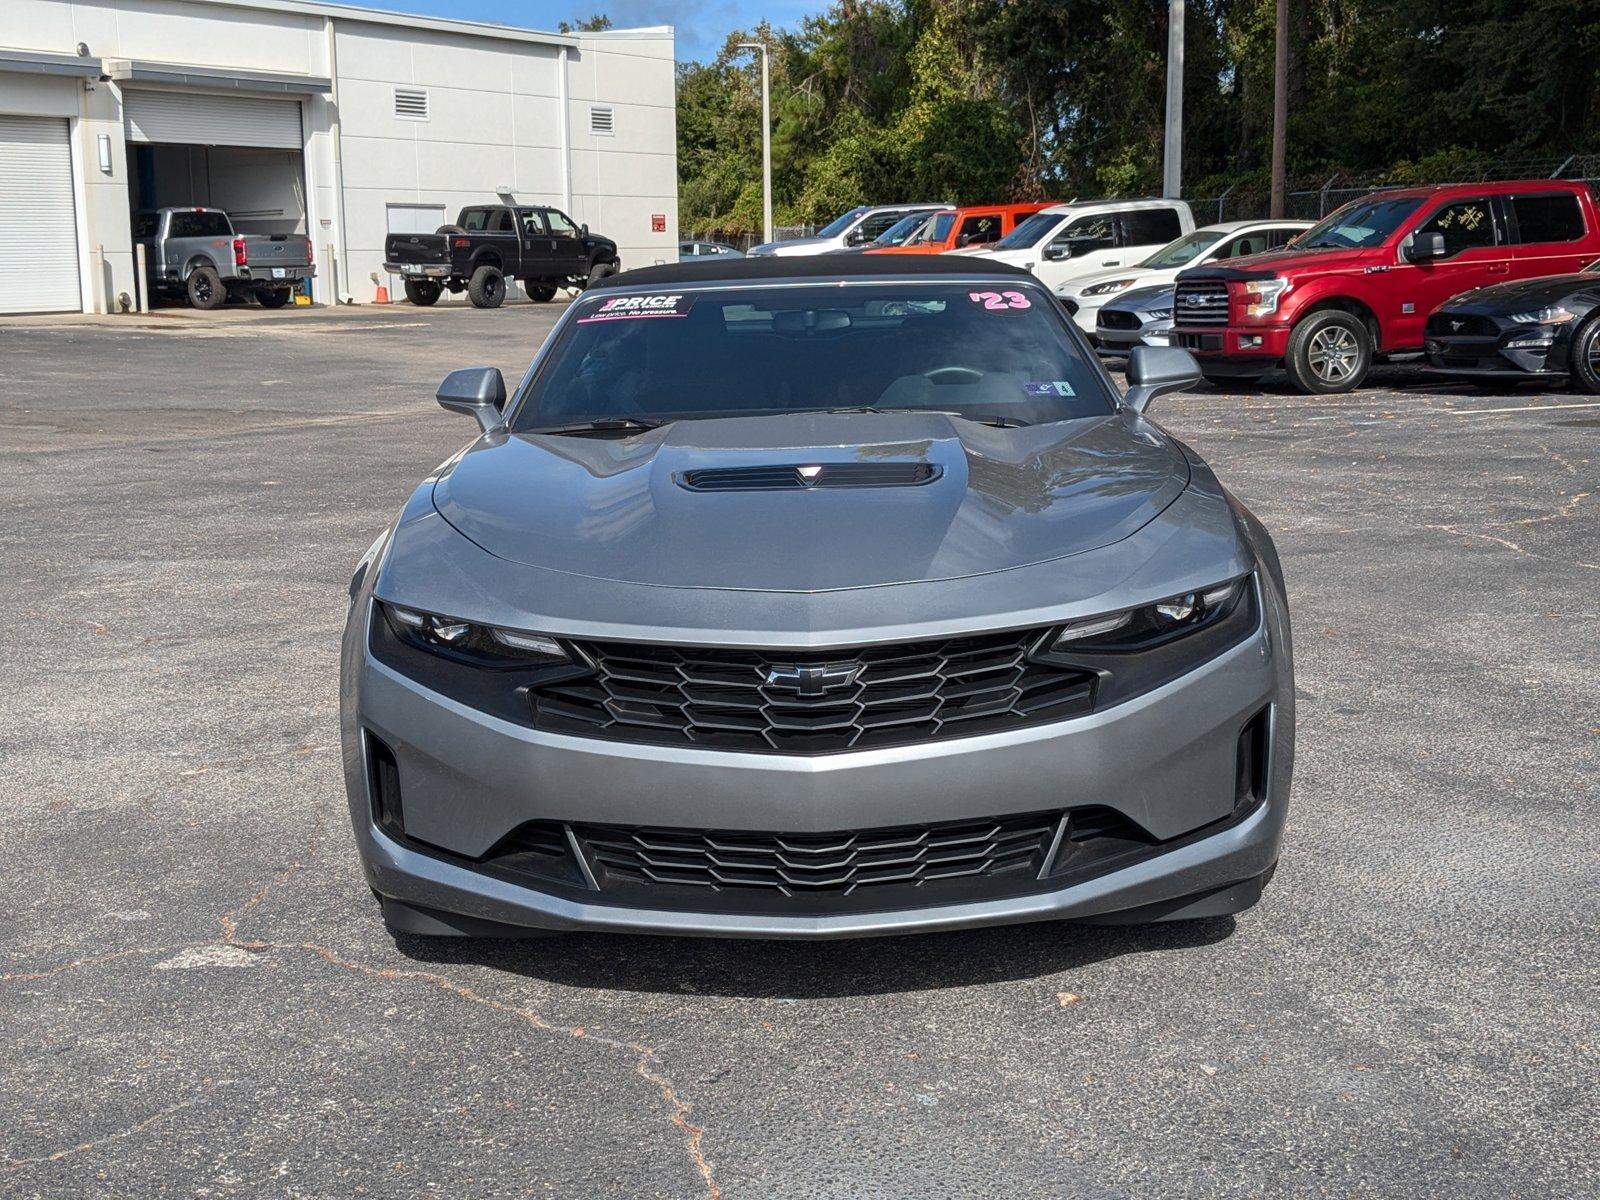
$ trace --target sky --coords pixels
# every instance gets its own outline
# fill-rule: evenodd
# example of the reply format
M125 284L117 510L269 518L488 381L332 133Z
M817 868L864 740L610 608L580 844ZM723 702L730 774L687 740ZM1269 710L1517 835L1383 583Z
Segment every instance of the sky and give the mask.
M343 0L362 6L467 20L484 21L553 31L561 20L576 21L598 12L608 15L616 27L671 25L677 30L676 49L678 61L702 61L715 55L731 29L750 28L766 18L779 27L793 27L805 15L825 9L828 0Z

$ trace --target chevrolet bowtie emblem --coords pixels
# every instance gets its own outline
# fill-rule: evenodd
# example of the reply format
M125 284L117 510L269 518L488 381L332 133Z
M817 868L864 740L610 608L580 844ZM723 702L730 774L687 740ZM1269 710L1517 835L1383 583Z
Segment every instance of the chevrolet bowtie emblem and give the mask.
M765 673L764 684L768 688L807 697L819 697L828 692L850 687L854 684L864 669L864 663L846 663L809 665L772 665Z

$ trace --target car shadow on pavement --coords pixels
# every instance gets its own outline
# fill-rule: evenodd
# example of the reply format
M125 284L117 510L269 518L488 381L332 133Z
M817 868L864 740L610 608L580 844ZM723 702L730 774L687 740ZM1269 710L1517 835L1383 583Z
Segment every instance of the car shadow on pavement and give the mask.
M407 958L432 964L469 963L569 987L725 997L814 999L913 992L1043 977L1132 954L1202 948L1227 939L1237 926L1229 916L1140 926L1090 926L1056 922L899 937L806 942L577 934L537 940L449 939L396 935L396 946Z

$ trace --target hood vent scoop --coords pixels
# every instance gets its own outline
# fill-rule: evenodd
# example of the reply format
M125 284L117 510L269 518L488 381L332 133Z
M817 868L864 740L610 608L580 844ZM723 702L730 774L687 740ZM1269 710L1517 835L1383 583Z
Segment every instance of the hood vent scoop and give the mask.
M780 464L724 468L704 468L685 471L676 476L679 485L691 491L702 492L799 490L831 488L878 488L919 486L933 482L942 474L939 465L923 462L851 462L822 464Z

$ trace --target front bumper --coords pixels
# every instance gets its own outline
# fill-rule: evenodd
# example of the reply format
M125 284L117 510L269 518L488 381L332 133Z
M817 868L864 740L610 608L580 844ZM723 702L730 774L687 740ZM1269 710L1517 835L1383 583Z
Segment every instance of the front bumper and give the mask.
M1532 325L1514 325L1492 335L1462 336L1429 335L1425 344L1425 353L1429 367L1436 372L1462 377L1543 378L1562 378L1568 373L1567 352L1563 331L1555 327Z
M1170 344L1189 351L1204 363L1233 361L1256 370L1265 370L1285 356L1291 331L1289 327L1263 324L1255 326L1204 326L1174 327Z
M369 597L359 597L345 655L345 769L352 821L368 882L392 907L428 910L503 927L748 937L823 938L939 930L1060 918L1099 918L1227 889L1264 876L1277 860L1292 767L1293 701L1282 603L1263 587L1262 623L1247 640L1156 691L1080 718L1002 733L869 751L812 756L736 753L617 743L553 734L503 721L430 691L372 658L364 633ZM826 899L792 914L770 904L751 912L709 887L700 903L684 904L682 888L664 890L671 903L611 902L606 887L538 887L483 868L484 857L510 832L529 821L591 825L820 834L1095 807L1123 814L1159 842L1152 852L1102 872L999 897L871 909L857 898L830 912ZM393 752L404 809L404 837L379 827L374 817L371 739ZM1262 718L1267 730L1259 796L1239 804L1239 748L1244 727Z

